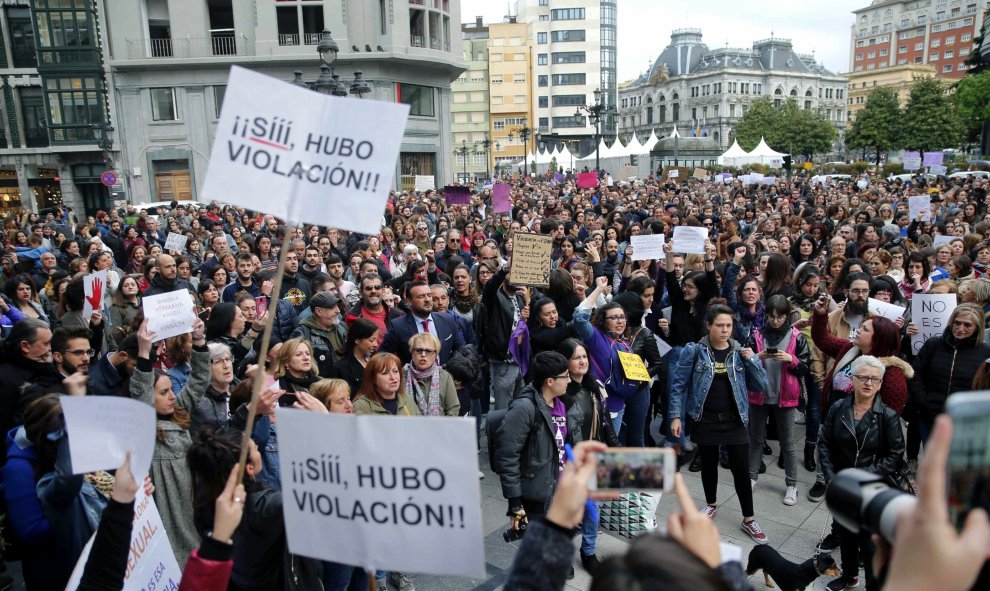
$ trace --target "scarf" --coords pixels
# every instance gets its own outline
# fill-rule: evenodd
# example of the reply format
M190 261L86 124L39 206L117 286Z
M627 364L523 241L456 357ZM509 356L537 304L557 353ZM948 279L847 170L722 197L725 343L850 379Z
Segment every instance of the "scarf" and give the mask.
M284 389L290 392L294 392L303 391L308 393L309 387L321 378L310 373L301 378L297 378L287 371L279 380L285 384L289 385L289 387Z
M763 326L759 329L763 335L765 343L770 344L779 342L787 334L791 332L791 326L788 322L784 322L779 329L773 329L769 322L765 322Z
M821 291L815 293L811 296L805 296L801 290L797 289L795 293L788 298L793 305L805 312L811 312L814 305L820 296Z
M432 363L428 369L420 371L411 362L406 365L406 391L412 393L421 413L425 416L442 416L440 404L440 367ZM420 381L428 379L430 380L429 390L425 395L420 386Z
M480 301L480 297L475 289L470 289L467 295L461 295L455 292L454 293L454 307L460 312L466 314L471 312L474 308L476 304Z

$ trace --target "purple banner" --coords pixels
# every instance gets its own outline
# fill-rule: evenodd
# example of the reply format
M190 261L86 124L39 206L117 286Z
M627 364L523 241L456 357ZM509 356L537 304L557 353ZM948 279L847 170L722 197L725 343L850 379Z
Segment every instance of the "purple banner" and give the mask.
M927 167L932 166L939 166L943 165L944 153L942 152L925 152L923 158L923 165Z
M492 196L493 211L496 213L500 213L511 212L512 208L512 204L510 196L510 186L507 184L500 184L495 185L492 190Z
M444 189L445 200L448 205L469 205L471 201L471 193L470 189L466 187L450 186L446 186Z
M563 181L566 177L566 175L562 173L555 173L553 176L553 180L559 183Z

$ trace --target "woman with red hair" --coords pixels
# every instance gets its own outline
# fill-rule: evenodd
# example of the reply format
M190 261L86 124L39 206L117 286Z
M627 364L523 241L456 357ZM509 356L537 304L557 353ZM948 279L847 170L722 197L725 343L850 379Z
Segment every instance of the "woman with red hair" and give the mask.
M353 414L408 416L422 415L415 401L404 390L404 382L402 374L402 364L397 356L387 353L378 353L371 357L365 367L359 390L353 404Z

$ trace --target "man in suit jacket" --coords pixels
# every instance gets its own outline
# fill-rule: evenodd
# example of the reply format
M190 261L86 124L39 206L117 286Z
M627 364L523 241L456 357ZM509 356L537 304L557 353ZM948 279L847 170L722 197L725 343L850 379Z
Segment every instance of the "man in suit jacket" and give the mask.
M428 284L424 282L411 282L407 288L407 303L412 313L389 321L385 338L379 350L396 354L404 364L410 362L411 356L408 346L408 341L415 333L429 332L441 341L441 349L439 353L439 363L444 366L456 350L466 345L464 337L458 328L456 322L446 315L433 313L432 294Z

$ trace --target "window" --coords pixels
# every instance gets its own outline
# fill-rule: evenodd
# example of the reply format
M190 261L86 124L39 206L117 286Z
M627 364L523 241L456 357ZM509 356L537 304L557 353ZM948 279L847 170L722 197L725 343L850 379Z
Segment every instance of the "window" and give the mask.
M942 30L942 26L941 24L937 24L932 26L932 32L934 33L943 31Z
M917 22L919 25L923 25L927 23L927 16L923 14L922 14L917 17Z
M496 84L501 84L503 80L503 79L502 75L493 75L491 79L491 84L495 85Z
M923 63L923 58L922 56L918 56L914 58L914 62L915 64L919 64Z
M551 20L583 20L585 17L585 8L572 8L568 9L551 9Z
M586 73L573 73L571 74L553 74L553 85L586 85Z
M150 88L151 97L153 121L171 121L178 120L175 97L175 88Z
M586 34L585 30L563 30L561 31L555 31L551 32L551 40L554 42L585 42Z
M549 0L539 0L539 6L548 6L549 4Z
M908 49L908 45L900 45L898 49L898 53L900 54L907 53Z
M547 117L542 117L538 119L538 124L542 131L544 129L549 129L549 118Z
M875 69L876 69L876 65L871 63L872 64L868 64L866 69L871 71ZM778 104L777 106L779 106Z
M920 43L916 43L914 47L915 51L921 51L924 49L924 45L923 42L918 42Z
M900 23L901 28L906 28L911 25L910 24L910 20L908 19L902 19Z
M316 45L319 40L319 35L324 27L324 14L322 5L307 5L295 0L282 0L276 8L276 15L278 38L279 45L285 46L304 45ZM413 35L422 36L423 23L425 11L419 10L410 10L410 30ZM224 37L230 39L233 35L231 12L228 18L231 22L230 29L223 29ZM214 54L222 53L214 50Z
M939 39L932 39L930 46L933 48L939 47L941 44L941 40Z
M526 59L526 54L524 53L514 53L513 56L513 61L525 61Z
M497 119L493 121L493 129L496 131L503 131L505 128L505 124L504 120Z
M549 16L547 15L539 15L538 20L542 22L543 21L549 21Z
M867 59L872 59L876 57L876 52L874 51L869 51L867 57L869 58Z
M496 53L492 52L494 53L490 53L490 61L495 62L502 62L503 58L502 53Z
M948 64L943 66L942 71L944 73L949 73L953 71L953 66L950 64Z
M504 100L502 96L492 96L491 99L493 105L502 105Z
M861 53L857 53L854 60L859 61L863 59L863 54ZM746 85L744 83L744 89Z
M95 140L91 124L105 121L104 91L101 78L96 76L84 77L45 77L45 91L48 106L47 126L51 132L51 141L65 143L91 143Z
M538 99L538 107L541 108L548 108L549 106L549 97L545 96L539 96Z
M964 56L969 55L970 51L969 47L964 47L960 49L959 54L960 56Z
M410 105L410 110L409 115L414 116L435 117L434 96L434 89L431 87L402 83L397 84L399 102Z
M940 59L940 55L938 52L934 52L930 54L929 58L931 61L935 61Z
M972 39L971 34L966 33L968 34L965 34L961 35L960 40L962 42L968 42Z
M883 57L888 55L888 49L884 48L885 49L881 49L879 53L880 56Z
M41 64L58 65L99 64L99 53L97 36L94 32L96 28L92 3L85 0L36 0L33 5L38 34L36 41Z
M226 89L226 85L219 85L213 87L214 100L215 106L215 116L218 120L221 113L223 101L225 96Z
M547 33L545 32L538 32L537 35L537 43L540 44L546 44L547 42Z
M586 98L585 95L557 95L553 96L553 107L570 106L584 106Z
M34 24L31 15L30 9L26 7L7 6L6 11L11 39L12 59L14 68L33 68L37 66L37 59Z
M585 52L581 52L556 52L552 53L552 62L555 64L567 64L586 63Z
M944 59L949 59L954 57L954 51L950 50L946 50L943 55L944 55Z
M515 83L525 83L526 81L526 76L523 72L518 74L514 74L513 81Z
M538 86L541 87L547 87L548 85L548 76L546 75L539 75L538 78Z
M946 45L954 45L956 41L956 37L954 35L946 37L945 42Z
M538 54L538 65L547 65L548 63L548 55L546 54Z
M573 116L554 117L552 118L553 122L553 127L558 128L581 128L586 126L585 117L583 116L576 117L572 115Z

